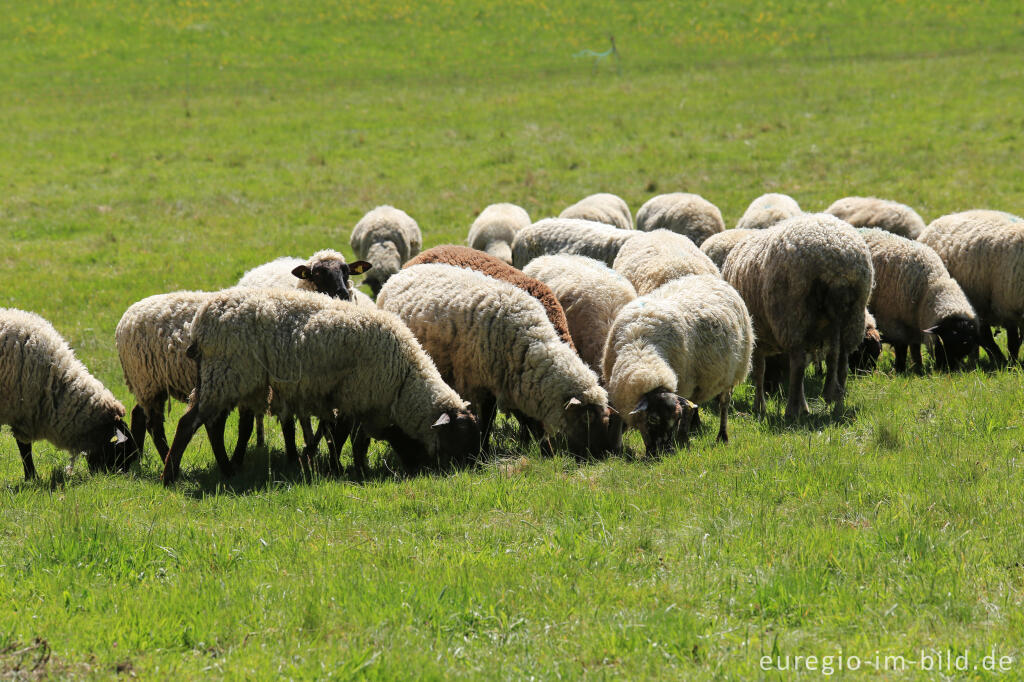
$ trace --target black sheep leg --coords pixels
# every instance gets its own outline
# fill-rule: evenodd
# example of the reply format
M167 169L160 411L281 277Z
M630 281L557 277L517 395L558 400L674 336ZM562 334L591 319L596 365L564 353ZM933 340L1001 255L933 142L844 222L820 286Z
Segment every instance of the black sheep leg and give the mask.
M23 464L24 474L26 481L36 478L37 474L34 465L31 449L31 442L28 443L16 440Z

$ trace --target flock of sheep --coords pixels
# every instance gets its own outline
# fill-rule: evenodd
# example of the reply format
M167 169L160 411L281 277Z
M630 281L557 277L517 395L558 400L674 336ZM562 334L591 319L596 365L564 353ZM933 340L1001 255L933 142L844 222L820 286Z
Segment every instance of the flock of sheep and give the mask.
M764 412L766 390L787 385L787 419L809 412L802 383L808 362L824 361L827 377L822 396L841 414L849 368L871 370L885 341L895 350L897 372L907 369L907 353L922 372L921 345L927 345L937 369L954 369L984 348L994 365L1006 364L991 329L1005 327L1011 362L1018 362L1024 313L1024 220L999 211L970 211L944 216L927 225L912 208L896 202L860 197L842 198L820 214L805 213L791 197L771 193L755 199L734 229L726 229L719 209L696 194L676 193L653 197L633 216L621 197L593 194L552 217L532 223L526 211L512 204L493 204L470 227L467 246L442 245L420 253L423 238L415 221L403 211L382 205L359 220L350 237L356 263L329 249L306 260L285 257L250 270L234 287L211 293L187 291L151 296L129 307L116 328L115 341L127 385L137 402L127 426L124 406L79 362L54 327L34 313L0 308L0 423L11 425L28 479L35 476L30 443L41 438L86 458L91 469L128 468L140 457L148 431L164 464L163 482L175 481L184 451L198 428L205 427L220 470L227 477L242 463L253 429L261 443L263 415L279 417L289 458L310 463L324 439L333 468L348 438L357 474L365 473L370 438L386 440L408 472L468 465L486 451L498 408L516 416L520 440L537 439L546 453L561 445L580 458L621 450L623 429L638 429L649 454L687 443L701 403L718 403L718 440L725 442L731 391L752 373L756 412ZM189 403L169 445L162 420L168 397ZM239 409L238 437L230 457L223 440L226 418ZM356 290L350 277L363 274L377 301ZM304 451L296 446L295 421L303 429Z

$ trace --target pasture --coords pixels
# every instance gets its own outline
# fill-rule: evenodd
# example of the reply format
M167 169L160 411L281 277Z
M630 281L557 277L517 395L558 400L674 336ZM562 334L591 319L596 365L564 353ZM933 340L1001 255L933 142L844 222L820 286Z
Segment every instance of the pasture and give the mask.
M691 190L717 204L731 227L753 197L771 191L790 193L806 210L821 210L841 195L876 195L908 203L927 219L975 207L1024 213L1024 8L1016 2L805 2L587 3L312 2L287 7L239 2L85 0L12 4L0 26L0 305L38 312L54 324L93 373L131 409L112 339L117 320L131 303L157 292L228 287L254 264L333 246L351 256L347 237L357 219L376 204L391 203L418 219L426 246L462 242L475 215L490 202L514 201L538 220L595 191L616 192L635 210L654 193ZM165 491L150 441L140 469L128 475L89 475L82 460L65 476L68 455L38 441L33 449L42 480L25 483L9 428L0 438L0 677L196 677L471 677L776 678L760 657L852 655L865 662L856 675L890 677L875 655L906 657L905 678L923 677L921 650L970 656L966 677L984 677L982 655L1011 656L1011 677L1024 671L1024 394L1020 369L896 376L887 348L878 373L851 381L845 418L833 422L819 399L820 379L807 377L813 417L788 426L775 399L764 421L750 415L753 390L746 384L734 394L729 446L717 446L709 428L687 449L651 462L639 453L588 464L516 449L506 426L495 459L474 470L410 479L391 474L382 444L370 450L375 473L365 484L290 470L276 424L237 477L222 481L204 435L192 441L180 483ZM175 403L166 423L172 429L184 407Z

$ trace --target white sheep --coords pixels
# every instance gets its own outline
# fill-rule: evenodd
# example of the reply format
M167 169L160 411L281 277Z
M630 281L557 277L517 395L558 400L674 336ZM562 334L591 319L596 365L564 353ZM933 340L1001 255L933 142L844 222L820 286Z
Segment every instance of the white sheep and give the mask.
M371 264L362 260L351 263L347 263L343 255L335 250L320 250L307 260L290 257L282 257L247 271L238 282L237 286L248 287L278 287L295 288L308 291L315 291L345 300L349 299L353 290L351 275L361 274L371 269Z
M374 266L366 273L365 282L376 296L384 282L392 275L401 269L402 264L419 253L422 245L422 236L418 224L405 212L391 206L385 205L374 208L359 220L351 233L350 244L357 258L369 261Z
M72 452L73 457L84 451L90 469L129 466L138 454L123 420L125 408L101 382L92 376L67 343L48 321L38 315L16 309L0 308L0 424L10 425L20 453L26 481L36 476L31 443L44 438L58 448Z
M944 216L932 222L919 237L920 241L935 250L954 279L959 283L979 318L980 344L998 366L1007 361L993 338L991 326L1002 326L1007 329L1008 345L1011 360L1020 363L1021 327L1024 322L1024 219L1001 211L975 210Z
M692 275L676 279L622 307L609 333L603 364L604 377L612 404L628 425L641 431L648 453L661 451L675 442L688 445L689 426L699 404L717 397L720 420L717 440L727 442L727 413L732 391L749 374L754 341L752 322L742 299L735 289L716 275Z
M725 261L732 249L746 237L756 234L757 229L736 227L710 236L699 247L702 252L709 257L714 264L721 270Z
M515 285L474 271L445 264L423 264L402 270L390 280L377 297L380 307L401 317L424 346L441 372L476 408L485 445L497 405L541 423L547 436L566 433L570 451L578 455L607 451L608 399L596 376L569 346L561 341L539 301Z
M533 259L544 255L565 254L586 256L602 261L611 266L620 248L624 243L638 234L635 230L624 230L594 221L566 218L545 218L522 230L517 234L512 246L514 266L521 269Z
M178 476L183 451L199 426L213 421L236 406L248 406L253 412L263 407L269 390L271 394L270 411L280 416L313 415L333 424L336 409L341 418L357 418L370 435L389 440L407 470L414 471L426 465L446 468L452 462L462 464L479 450L479 429L466 404L444 381L409 329L394 316L383 311L349 304L320 295L296 290L235 288L213 294L198 310L190 329L191 344L188 352L199 364L199 381L188 408L180 420L164 467L163 480L167 485ZM215 456L226 461L226 455L214 439ZM356 462L357 468L365 468L365 462Z
M565 312L570 333L579 355L596 373L600 374L603 354L608 331L618 312L623 306L638 296L630 281L600 261L582 256L562 255L541 256L531 261L523 270L526 275L540 280L549 286Z
M637 211L636 224L638 230L647 231L666 229L683 235L689 238L698 246L710 236L725 229L725 224L720 211L716 206L697 194L678 192L654 196Z
M827 208L824 212L842 219L855 227L878 228L911 239L916 239L925 228L925 224L922 218L913 208L898 202L871 197L853 197L840 198Z
M559 215L560 218L569 218L589 220L606 224L622 229L633 230L633 220L631 212L626 202L620 197L614 194L606 193L596 193L588 196L563 210Z
M473 222L468 233L467 243L471 248L485 252L509 264L512 263L511 245L518 232L532 223L526 210L517 205L509 203L496 203L486 207Z
M907 347L919 370L923 369L920 347L929 337L935 339L933 353L940 368L956 368L961 359L978 347L978 323L972 306L935 251L923 244L877 228L857 230L868 245L872 258L876 284L867 304L874 317L883 342L893 344L897 371L905 372Z
M686 236L664 229L639 234L621 247L613 263L613 269L628 279L634 286L639 296L644 296L671 280L688 275L703 274L721 276L718 267Z
M757 343L753 356L753 372L756 389L754 409L763 414L765 357L782 353L789 354L789 393L785 416L791 419L809 411L803 392L803 379L809 353L828 347L828 378L823 396L834 405L834 417L842 414L848 355L864 340L866 303L873 285L873 270L870 252L863 238L848 224L828 214L809 214L788 219L741 241L730 253L723 267L723 276L742 296L753 320Z
M748 207L736 225L736 229L765 229L784 220L801 214L802 210L796 201L788 195L776 193L766 193L755 199Z

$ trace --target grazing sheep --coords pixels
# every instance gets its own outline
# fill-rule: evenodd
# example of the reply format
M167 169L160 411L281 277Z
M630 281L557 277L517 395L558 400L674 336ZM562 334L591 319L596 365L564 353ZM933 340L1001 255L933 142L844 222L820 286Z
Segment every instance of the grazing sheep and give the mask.
M608 449L608 418L607 395L596 376L570 348L559 339L538 300L512 284L470 270L443 264L423 264L404 270L390 280L378 297L380 307L399 316L413 331L437 365L439 370L474 406L481 420L481 434L486 445L497 404L541 423L547 436L566 433L570 451L577 455L601 453Z
M581 358L599 375L608 332L619 310L637 296L635 289L627 279L600 261L582 256L568 255L551 255L534 259L524 268L524 273L547 284L563 307L571 335Z
M26 481L36 477L31 442L41 439L49 440L56 447L74 453L85 452L90 469L130 466L139 452L130 439L128 427L123 422L125 408L103 384L91 375L66 342L48 321L35 314L16 309L0 308L0 424L10 425L20 453Z
M911 239L916 239L925 228L925 224L922 218L913 208L897 202L870 197L847 197L836 201L824 211L842 219L855 227L878 228Z
M618 229L605 224L587 220L564 218L545 218L520 231L513 242L512 249L514 266L521 269L533 259L545 255L564 254L585 256L604 262L610 267L614 261L620 247L627 241L637 235L637 231Z
M709 257L719 270L723 267L725 260L733 248L746 237L756 233L756 229L735 228L723 231L710 236L699 247L702 252Z
M637 213L636 221L637 229L644 231L651 231L659 229L666 229L686 236L698 246L708 237L725 229L725 225L720 211L716 206L697 194L677 192L655 196L646 202Z
M511 203L498 203L489 205L483 210L470 227L467 242L471 248L485 252L503 261L508 264L512 263L511 245L516 234L522 229L530 225L531 221L527 212L519 206Z
M940 257L926 245L877 228L858 230L871 251L875 278L875 287L869 299L868 306L875 318L883 341L893 345L896 357L896 371L905 372L907 347L919 370L923 369L920 346L928 338L934 339L933 355L939 368L955 369L961 360L976 348L978 343L978 323L973 309L957 282L951 278Z
M687 446L691 420L696 413L697 404L717 397L720 419L717 440L727 442L727 412L733 388L744 380L750 369L754 340L752 323L745 304L735 289L716 275L692 275L676 279L623 307L610 330L603 363L604 377L612 404L628 425L640 429L648 454L664 450L676 442Z
M357 257L368 261L374 265L367 273L364 281L376 296L384 282L392 275L400 270L403 263L419 253L422 245L422 235L416 221L403 211L390 206L385 205L376 207L365 215L355 226L351 235L350 244Z
M631 282L640 296L644 296L671 280L688 275L703 274L721 276L718 267L687 237L664 229L660 229L638 235L622 246L613 264L613 268Z
M1010 360L1020 363L1021 327L1024 317L1024 220L1011 214L997 211L975 210L944 216L932 222L920 236L919 240L936 251L951 275L960 285L979 318L980 344L998 366L1007 361L993 338L991 326L1006 327Z
M335 409L342 418L356 418L371 435L389 440L407 470L415 470L427 464L445 469L451 461L462 463L479 448L479 430L464 401L444 383L433 364L408 329L393 315L298 290L235 288L213 294L198 310L190 330L192 342L187 353L198 362L199 380L187 410L179 422L163 473L164 484L170 484L178 475L183 451L200 425L215 423L235 406L263 407L269 389L272 394L270 410L279 415L315 415L332 424ZM225 453L215 437L212 442L221 469L232 470Z
M788 195L776 193L766 193L755 199L749 206L736 225L736 229L765 229L774 225L781 221L801 214L802 210L794 199Z
M351 275L364 273L371 268L371 264L365 261L347 263L343 255L330 249L319 251L306 260L289 257L282 257L247 271L239 281L237 286L248 287L277 287L296 288L308 291L315 291L348 301L352 288Z
M548 318L561 339L575 350L573 341L563 308L558 299L548 285L503 262L497 258L470 248L454 245L441 245L427 250L407 262L403 268L429 263L440 263L473 270L510 283L522 289L538 300L543 305Z
M625 201L617 195L606 193L598 193L586 197L578 202L568 207L561 212L558 217L588 220L606 224L620 229L633 230L633 220L631 212Z
M791 419L809 411L803 393L803 378L809 352L829 348L828 378L823 396L834 404L834 417L842 413L848 356L863 340L865 333L865 308L873 283L871 255L864 240L850 225L827 214L809 214L788 219L741 241L724 261L723 276L742 296L751 315L757 340L753 356L753 372L756 389L755 410L764 413L764 358L781 353L789 354L789 391L786 416Z

